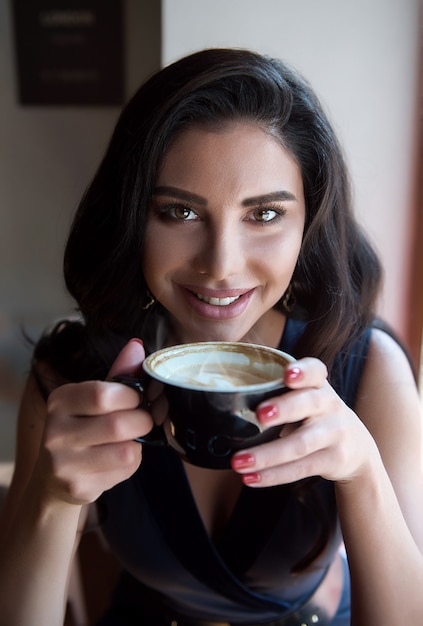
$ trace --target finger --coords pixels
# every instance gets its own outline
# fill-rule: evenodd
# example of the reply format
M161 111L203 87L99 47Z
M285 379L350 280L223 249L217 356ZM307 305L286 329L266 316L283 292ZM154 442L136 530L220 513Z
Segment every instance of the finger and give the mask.
M279 396L266 400L257 407L256 412L258 420L262 425L267 427L292 423L300 422L307 418L321 415L324 413L336 411L338 405L341 406L341 401L327 381L325 381L321 388L310 387L306 388L293 389Z
M307 357L288 365L284 373L284 383L290 388L296 389L294 388L314 387L318 388L322 386L327 378L328 374L326 365L318 359L311 357Z
M86 381L81 383L72 383L59 387L50 394L48 401L48 412L54 415L66 414L91 416L110 412L119 408L124 409L135 408L139 403L139 394L135 390L123 385L116 383L97 381ZM145 355L143 344L140 339L132 339L123 348L112 365L106 380L110 381L116 375L128 376L137 376L140 372Z
M326 451L322 450L300 460L276 466L263 470L252 471L242 474L241 479L244 484L251 487L267 487L285 484L291 484L318 475L315 470L316 467L321 467L325 462Z
M241 473L253 470L260 471L298 461L303 461L317 452L328 447L331 442L332 430L319 422L307 420L296 428L289 425L290 433L284 435L284 429L282 429L280 437L272 441L248 449L235 454L232 460L232 467Z
M117 383L98 381L85 381L80 383L70 383L57 388L50 395L47 401L47 409L49 414L56 417L63 415L80 416L91 416L100 415L112 412L119 409L123 410L127 409L136 408L139 404L139 395L137 391L121 384Z
M83 503L95 501L105 490L130 477L137 469L141 463L142 453L141 446L132 441L128 441L117 444L109 445L99 445L92 448L89 455L85 454L82 450L69 449L62 452L60 462L56 464L59 469L56 476L61 490L65 494L65 498L74 503ZM79 472L74 472L77 464Z
M142 363L145 358L145 353L142 341L136 338L133 338L126 344L117 357L110 370L108 375L107 380L111 380L114 376L137 376L141 374Z
M91 448L89 456L84 451L72 450L72 454L69 457L69 469L70 471L77 461L79 470L86 475L90 473L107 473L120 470L122 468L129 468L133 470L137 468L141 460L141 446L132 440L110 444L100 444ZM61 466L66 469L66 462Z
M51 449L64 446L76 448L84 448L111 443L118 443L132 440L145 435L151 430L152 425L151 416L143 410L137 408L133 410L120 411L94 416L73 416L63 419L59 427L50 427L45 438L45 446Z

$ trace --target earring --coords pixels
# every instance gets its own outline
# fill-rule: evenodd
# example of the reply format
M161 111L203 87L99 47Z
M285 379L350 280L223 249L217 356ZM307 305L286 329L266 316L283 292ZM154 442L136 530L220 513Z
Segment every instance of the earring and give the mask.
M152 294L151 295L150 291L147 291L148 300L146 304L142 307L143 310L147 310L152 306L155 304L156 300Z
M296 299L295 295L293 291L292 283L291 282L288 286L282 299L282 303L285 309L288 313L291 313L294 309L296 305Z

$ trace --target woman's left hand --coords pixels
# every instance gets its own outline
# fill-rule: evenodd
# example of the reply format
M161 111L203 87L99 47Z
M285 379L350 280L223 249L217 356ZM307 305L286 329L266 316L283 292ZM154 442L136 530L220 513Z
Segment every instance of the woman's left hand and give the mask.
M258 419L263 425L270 426L281 425L280 437L273 441L236 453L232 459L232 468L242 475L243 482L251 486L264 487L290 483L312 476L320 476L329 480L346 482L365 472L371 458L379 454L375 441L365 426L358 417L342 400L327 381L327 368L322 362L314 358L304 358L287 367L284 379L291 391L262 403L256 410Z

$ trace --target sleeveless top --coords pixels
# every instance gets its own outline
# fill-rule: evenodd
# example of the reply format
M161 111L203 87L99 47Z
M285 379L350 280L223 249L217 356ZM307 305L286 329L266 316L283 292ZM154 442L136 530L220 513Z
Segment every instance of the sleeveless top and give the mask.
M119 558L127 572L116 601L134 611L144 611L151 595L147 590L159 592L162 601L179 613L195 619L236 622L271 621L302 604L321 582L337 551L342 539L336 507L333 483L318 477L295 484L256 489L243 487L230 521L216 543L208 535L194 501L182 462L171 447L144 446L142 463L133 476L104 493L98 501L101 528L111 548ZM353 406L368 349L370 334L370 328L344 355L339 355L331 372L331 384L346 403ZM295 355L295 345L305 326L304 322L288 318L280 345L281 349ZM292 568L314 550L322 536L326 539L306 569L298 571Z

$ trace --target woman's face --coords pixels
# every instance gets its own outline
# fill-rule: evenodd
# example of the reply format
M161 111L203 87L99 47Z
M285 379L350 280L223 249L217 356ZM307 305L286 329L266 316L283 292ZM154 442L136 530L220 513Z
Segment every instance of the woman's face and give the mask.
M263 344L275 315L272 308L288 287L300 251L305 219L305 206L302 179L299 167L289 153L276 140L252 123L232 122L216 129L200 127L184 131L171 146L165 157L157 178L148 218L143 261L144 275L151 292L170 313L175 340L180 342L218 340L234 341L247 340Z

